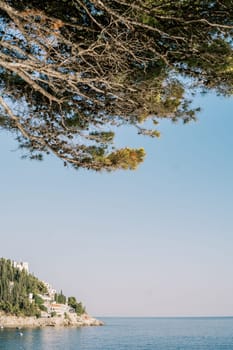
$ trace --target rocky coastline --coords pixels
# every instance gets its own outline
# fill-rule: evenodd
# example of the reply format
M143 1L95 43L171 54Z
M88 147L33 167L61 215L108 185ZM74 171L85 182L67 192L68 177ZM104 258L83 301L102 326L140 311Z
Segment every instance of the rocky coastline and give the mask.
M84 314L80 316L71 313L64 316L44 317L27 317L8 315L0 312L0 328L19 328L17 329L26 328L32 328L55 327L74 327L97 326L101 326L105 324L101 321L96 319L87 314Z

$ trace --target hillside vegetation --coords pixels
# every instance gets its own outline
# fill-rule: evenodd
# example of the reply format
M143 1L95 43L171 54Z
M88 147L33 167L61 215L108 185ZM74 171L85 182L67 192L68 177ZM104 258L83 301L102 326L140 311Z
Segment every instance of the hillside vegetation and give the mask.
M49 317L55 316L56 312L52 311L53 304L57 306L66 304L67 310L70 310L78 315L85 313L85 309L81 302L77 302L75 297L67 297L61 292L51 296L44 282L41 281L24 269L20 269L14 266L14 262L8 259L0 258L0 311L4 311L6 314L20 316L33 316L40 317L42 311Z
M42 294L47 294L47 289L44 283L31 274L29 274L24 270L20 271L19 269L14 267L12 261L2 258L0 260L0 309L10 314L30 316L40 316L40 306L35 302L30 302L29 297L29 293L33 293L33 295Z

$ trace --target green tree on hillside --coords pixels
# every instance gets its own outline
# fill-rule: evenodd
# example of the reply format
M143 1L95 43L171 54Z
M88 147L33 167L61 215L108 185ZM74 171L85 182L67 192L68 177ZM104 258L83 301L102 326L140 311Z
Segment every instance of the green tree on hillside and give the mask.
M83 306L81 302L77 302L76 298L72 296L70 297L68 297L68 305L74 309L77 315L81 315L85 313L86 311L85 307Z
M35 300L30 303L29 297L29 293L38 294L47 293L47 289L45 285L34 276L28 273L24 270L21 271L13 266L13 261L2 258L0 260L0 309L10 314L30 316L40 316L40 302L36 302L40 299L37 295Z
M62 290L60 293L56 293L54 297L55 301L58 303L62 304L66 304L66 297L63 293Z
M26 156L40 160L44 154L51 153L62 159L65 165L69 164L76 168L83 168L97 170L134 169L144 160L145 150L129 148L115 149L114 136L117 128L126 125L134 127L138 134L159 137L158 124L161 119L166 118L175 121L181 120L185 123L195 119L198 111L191 108L186 91L214 91L225 96L232 95L233 69L232 40L233 28L233 8L232 0L176 0L70 0L56 1L0 0L0 73L1 77L0 114L0 126L13 132Z

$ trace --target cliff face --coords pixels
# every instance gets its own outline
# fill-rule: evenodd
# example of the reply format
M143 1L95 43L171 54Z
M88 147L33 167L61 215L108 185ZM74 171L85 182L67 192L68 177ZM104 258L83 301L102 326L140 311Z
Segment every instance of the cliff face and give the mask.
M31 317L25 317L9 316L4 313L0 313L0 327L9 328L29 328L46 327L50 326L51 327L72 327L95 326L99 326L103 325L103 322L96 319L86 314L81 315L83 316L78 316L75 314L69 314L65 316L57 316L49 318L45 318L39 317L41 318Z

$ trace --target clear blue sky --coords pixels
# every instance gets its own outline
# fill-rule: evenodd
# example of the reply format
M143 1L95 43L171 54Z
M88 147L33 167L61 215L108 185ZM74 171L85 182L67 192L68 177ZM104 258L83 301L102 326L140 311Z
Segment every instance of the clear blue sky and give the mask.
M64 168L61 162L53 158L48 158L42 163L21 159L11 134L1 133L0 150L1 167L0 178L1 256L29 262L31 271L68 295L75 295L84 302L89 312L94 315L133 316L166 316L233 315L233 253L233 136L233 101L213 96L196 98L203 110L198 122L187 125L175 125L165 122L160 126L162 137L158 141L136 136L126 129L120 140L127 145L144 145L148 154L145 162L136 172L97 173Z

